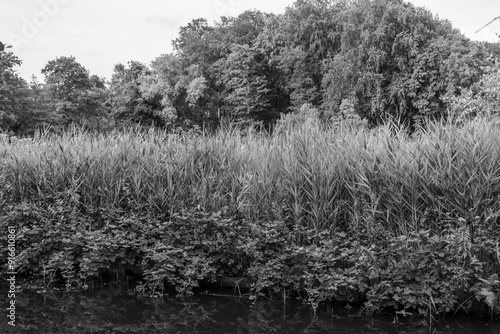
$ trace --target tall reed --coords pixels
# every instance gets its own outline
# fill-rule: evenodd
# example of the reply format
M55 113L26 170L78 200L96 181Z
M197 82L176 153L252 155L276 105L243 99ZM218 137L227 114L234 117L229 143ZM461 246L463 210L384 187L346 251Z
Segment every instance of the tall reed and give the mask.
M232 128L221 130L216 135L170 134L159 130L114 132L106 135L73 131L60 135L42 135L29 142L0 142L0 202L17 203L24 200L42 202L66 195L77 208L84 211L115 209L172 214L182 210L218 211L225 208L249 223L276 220L286 221L288 226L336 232L341 230L369 237L381 229L404 235L422 229L431 229L438 232L447 224L463 219L471 224L485 221L500 212L500 127L489 119L478 119L459 126L452 123L431 123L411 136L390 124L372 130L339 125L323 126L317 122L307 122L284 130L273 136L252 131L242 133Z

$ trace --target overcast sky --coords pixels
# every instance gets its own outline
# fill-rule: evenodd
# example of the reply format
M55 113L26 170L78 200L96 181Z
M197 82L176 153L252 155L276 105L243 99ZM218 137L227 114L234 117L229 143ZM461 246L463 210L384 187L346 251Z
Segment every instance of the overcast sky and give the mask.
M292 4L293 0L108 0L1 0L0 9L0 41L15 46L13 50L23 62L22 67L18 68L19 73L29 81L33 73L41 80L44 80L40 71L48 61L60 56L75 56L77 60L94 74L110 79L115 64L136 60L148 64L161 54L171 52L171 40L177 37L179 28L195 18L204 17L211 23L217 20L221 16L235 16L248 9L257 9L265 12L282 13L286 7ZM495 34L500 32L500 20L497 20L477 34L473 33L495 17L500 16L500 0L410 0L414 5L426 7L441 18L449 20L469 38L496 42L500 40Z

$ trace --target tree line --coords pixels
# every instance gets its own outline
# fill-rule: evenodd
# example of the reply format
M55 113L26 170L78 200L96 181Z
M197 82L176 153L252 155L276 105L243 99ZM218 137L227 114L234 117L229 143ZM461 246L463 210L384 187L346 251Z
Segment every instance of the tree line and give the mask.
M483 43L472 41L464 36L447 21L440 19L427 10L400 0L298 0L279 15L265 13L255 10L247 11L236 17L223 17L212 25L205 19L195 19L179 30L178 37L172 41L173 53L158 56L150 65L135 61L115 65L110 81L92 74L72 56L65 56L49 61L41 71L45 78L42 84L34 78L29 84L15 71L22 61L6 46L0 53L0 129L28 135L43 124L50 124L54 128L64 128L73 124L92 129L106 129L136 124L169 128L198 126L212 128L228 121L242 125L259 124L269 128L284 114L296 111L305 105L316 109L323 119L357 117L365 120L371 125L377 125L390 118L412 127L421 120L447 117L452 109L464 107L463 97L469 101L490 93L497 80L491 80L492 75L498 77L498 62L500 51L498 43ZM493 101L500 90L496 84L493 94Z

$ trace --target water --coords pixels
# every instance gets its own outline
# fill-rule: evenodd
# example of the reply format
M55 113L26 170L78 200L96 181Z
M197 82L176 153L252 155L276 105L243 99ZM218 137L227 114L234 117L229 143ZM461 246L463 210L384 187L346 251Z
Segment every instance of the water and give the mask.
M500 321L492 321L483 317L457 317L441 319L429 325L426 320L416 317L399 317L395 319L393 315L370 317L361 317L344 308L334 308L330 306L321 306L315 317L310 308L298 302L287 301L287 304L261 299L254 303L231 290L219 290L205 291L206 295L198 295L188 298L176 298L171 295L166 295L162 298L144 298L132 295L115 295L105 289L82 293L53 290L44 292L25 288L16 293L16 327L7 325L5 310L0 322L0 333L92 333L96 334L113 333L229 333L243 334L256 333L375 333L379 334L390 333L475 334L500 334ZM2 310L6 304L4 299Z

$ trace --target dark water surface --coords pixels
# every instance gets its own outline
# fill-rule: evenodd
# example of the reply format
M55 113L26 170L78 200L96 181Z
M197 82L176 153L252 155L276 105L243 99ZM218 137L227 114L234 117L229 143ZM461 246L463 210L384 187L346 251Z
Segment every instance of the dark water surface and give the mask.
M2 286L3 301L2 306L3 312L0 324L0 333L162 333L336 333L410 333L451 334L469 333L486 334L500 334L500 322L478 317L457 317L441 319L429 325L427 321L418 317L400 317L396 320L393 316L360 317L344 308L336 309L326 306L320 307L315 317L309 307L297 302L278 303L263 299L253 302L231 290L220 290L206 291L204 295L198 295L188 298L176 298L167 294L162 298L147 298L130 295L116 295L105 289L90 291L82 293L53 290L44 292L33 289L21 289L16 295L16 328L7 324L6 300L7 294Z

